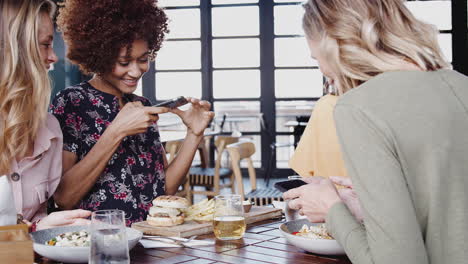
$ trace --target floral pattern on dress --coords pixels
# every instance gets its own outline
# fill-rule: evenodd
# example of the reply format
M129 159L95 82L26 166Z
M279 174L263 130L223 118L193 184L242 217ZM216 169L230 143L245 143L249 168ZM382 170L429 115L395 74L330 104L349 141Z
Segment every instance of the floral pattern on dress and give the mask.
M159 136L157 125L153 124L145 133L125 137L108 162L106 167L95 184L80 202L78 208L89 210L116 209L124 210L126 214L126 223L130 226L133 222L144 221L154 198L164 194L165 179L163 158L164 152ZM59 121L62 129L64 142L64 149L77 155L78 161L82 160L97 142L120 110L117 97L113 95L97 90L87 82L78 85L66 88L56 95L50 107L50 111ZM146 107L151 105L148 99L131 94L125 96L128 101L141 101Z

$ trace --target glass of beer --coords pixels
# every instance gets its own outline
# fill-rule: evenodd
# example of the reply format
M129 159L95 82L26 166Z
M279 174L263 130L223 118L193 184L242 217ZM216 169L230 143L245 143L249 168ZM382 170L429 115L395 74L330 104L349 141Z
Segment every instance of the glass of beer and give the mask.
M240 195L219 195L215 197L215 204L213 224L214 228L214 233L217 239L224 240L234 240L242 238L245 232L246 228L246 224L245 220L243 207L242 200Z

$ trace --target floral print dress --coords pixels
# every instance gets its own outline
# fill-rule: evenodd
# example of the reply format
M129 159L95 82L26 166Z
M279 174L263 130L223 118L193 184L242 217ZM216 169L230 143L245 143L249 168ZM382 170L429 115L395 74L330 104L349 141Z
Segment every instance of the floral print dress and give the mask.
M78 207L85 210L119 209L125 211L127 224L145 220L146 216L154 198L165 193L165 179L163 154L164 150L160 141L158 129L156 123L149 127L146 133L125 137L108 162L106 167L95 184L79 203ZM50 111L59 121L63 133L64 149L77 155L78 162L84 158L96 143L109 125L119 113L119 107L118 98L113 95L98 90L86 81L78 85L66 88L58 93L51 104ZM141 101L143 105L147 106L151 105L148 99L131 94L124 95L127 101Z

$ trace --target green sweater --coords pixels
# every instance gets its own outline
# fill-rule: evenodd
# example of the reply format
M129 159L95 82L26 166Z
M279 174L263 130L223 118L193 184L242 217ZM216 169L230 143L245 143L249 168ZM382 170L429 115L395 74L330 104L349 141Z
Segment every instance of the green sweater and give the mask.
M390 72L381 74L343 95L337 103L334 114L339 138L346 166L362 206L364 215L364 225L356 221L343 203L334 205L327 216L326 222L331 233L341 243L352 263L385 263L408 264L430 263L451 264L468 263L467 251L468 215L468 197L465 193L468 189L468 77L447 69L433 72L412 71Z

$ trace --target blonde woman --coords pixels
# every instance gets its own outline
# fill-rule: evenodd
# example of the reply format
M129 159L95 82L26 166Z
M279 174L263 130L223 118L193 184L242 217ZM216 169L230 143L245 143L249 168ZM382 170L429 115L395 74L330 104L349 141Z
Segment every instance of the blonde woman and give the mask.
M466 195L468 168L468 77L454 71L446 69L448 65L443 58L436 39L437 31L431 26L415 19L402 0L309 0L305 5L303 24L312 55L317 59L324 75L333 80L341 95L335 108L335 121L346 167L360 203L363 215L363 225L352 216L353 209L341 201L331 181L326 178L285 193L285 199L292 199L290 206L299 210L314 222L326 221L328 230L340 243L353 263L466 263L468 222L466 218L468 200Z
M59 183L62 171L62 135L58 121L47 112L51 90L47 72L51 64L58 60L52 48L53 36L53 23L51 18L55 11L55 5L49 0L0 0L0 60L2 64L0 71L0 175L7 178L12 191L18 219L32 222L32 228L42 229L55 226L87 223L81 218L90 216L89 211L79 210L56 213L46 216L46 201L53 194Z

